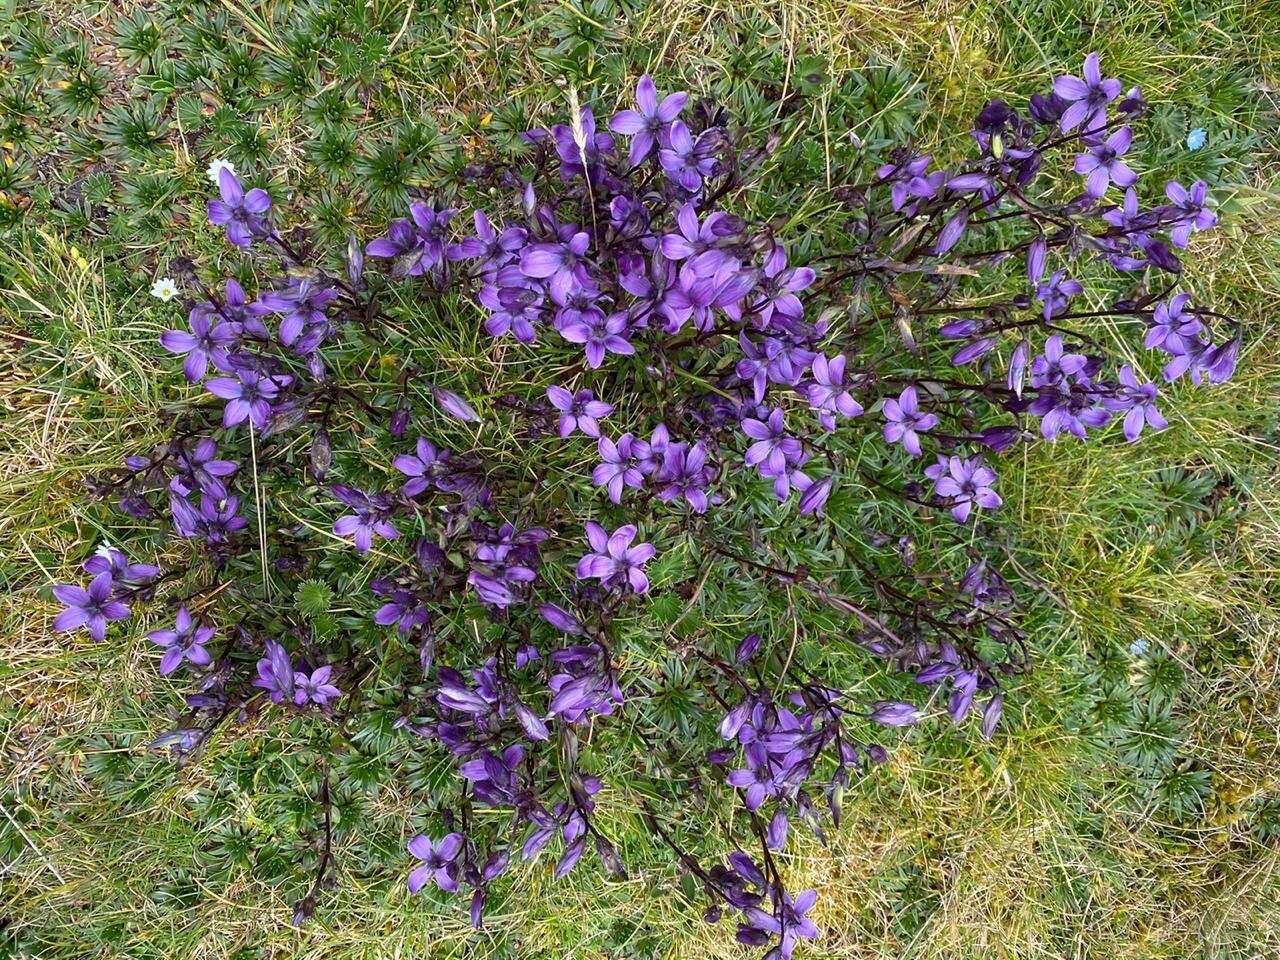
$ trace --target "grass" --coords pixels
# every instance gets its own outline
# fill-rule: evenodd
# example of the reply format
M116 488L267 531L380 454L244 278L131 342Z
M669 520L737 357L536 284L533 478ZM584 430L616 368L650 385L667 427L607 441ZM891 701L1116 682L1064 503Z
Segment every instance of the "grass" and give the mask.
M261 170L327 238L379 225L408 195L456 171L477 144L510 150L515 132L564 111L569 89L611 104L642 70L722 99L755 128L782 138L757 215L779 217L789 240L828 215L830 174L851 158L848 130L870 146L910 134L944 156L960 147L969 118L989 96L1024 97L1097 48L1110 72L1144 88L1154 109L1138 128L1142 169L1214 184L1224 227L1197 239L1191 285L1246 320L1245 355L1229 388L1174 388L1171 428L1134 446L1106 441L1035 446L1001 477L1037 664L1008 700L1009 721L990 744L936 722L903 738L888 764L849 792L844 825L825 846L802 837L784 855L789 875L819 889L817 957L1262 958L1280 953L1280 487L1277 483L1280 261L1280 11L1265 4L1222 0L910 2L422 3L10 3L0 69L0 405L0 583L8 597L0 616L0 953L24 957L327 957L713 958L742 956L727 925L710 926L638 823L643 788L607 775L600 815L631 869L630 881L609 880L588 864L553 886L547 862L514 873L482 934L470 932L458 904L403 890L402 840L425 813L415 787L438 773L372 720L341 764L340 836L338 885L303 929L286 922L315 854L300 803L314 774L316 733L257 726L221 735L199 762L180 771L143 749L177 689L158 678L141 631L114 632L105 646L51 633L48 582L66 577L90 544L139 536L84 502L77 480L160 437L176 385L154 340L168 316L146 291L174 253L212 264L226 252L200 218L209 156ZM475 378L495 360L463 324L409 310L395 316L406 343ZM731 604L693 603L671 609L668 636L740 629ZM886 682L862 660L831 665L871 684ZM805 630L838 630L828 614L804 608ZM789 606L765 611L779 629L796 629ZM701 815L719 833L726 813L711 803ZM518 357L501 357L503 373L530 377ZM1186 150L1189 128L1207 129L1206 147ZM637 644L636 657L662 657L661 646Z

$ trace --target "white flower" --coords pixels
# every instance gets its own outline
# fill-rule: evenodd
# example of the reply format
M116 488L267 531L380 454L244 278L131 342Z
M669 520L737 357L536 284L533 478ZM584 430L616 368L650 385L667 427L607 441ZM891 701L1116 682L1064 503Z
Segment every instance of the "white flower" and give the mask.
M230 162L219 158L215 158L210 163L206 172L209 180L216 184L218 183L220 173L222 169L226 169L234 175L236 171Z
M164 277L155 281L151 288L151 294L161 300L166 302L175 298L178 294L178 289L175 282L169 277Z

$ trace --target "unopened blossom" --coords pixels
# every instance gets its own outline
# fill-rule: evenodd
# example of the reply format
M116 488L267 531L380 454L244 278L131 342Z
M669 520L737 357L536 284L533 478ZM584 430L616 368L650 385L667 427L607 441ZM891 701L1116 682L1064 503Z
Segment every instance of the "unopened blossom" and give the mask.
M291 659L281 644L274 640L265 641L264 656L257 661L256 668L257 675L253 682L253 686L265 690L274 703L288 703L294 700L294 667Z
M1000 506L1002 501L993 488L996 478L995 471L984 464L980 456L965 459L955 455L948 457L939 457L938 462L925 469L925 474L934 481L937 495L952 500L951 514L959 522L966 521L975 505L982 509L993 509Z

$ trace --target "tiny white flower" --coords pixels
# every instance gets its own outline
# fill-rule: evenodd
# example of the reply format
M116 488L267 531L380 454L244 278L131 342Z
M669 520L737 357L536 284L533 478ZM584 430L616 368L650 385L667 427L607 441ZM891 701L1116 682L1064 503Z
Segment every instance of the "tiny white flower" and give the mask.
M164 277L155 281L151 288L151 294L161 300L166 302L175 298L178 294L178 288L172 278L168 277Z
M210 163L206 171L209 180L216 184L218 183L220 173L222 169L228 169L234 176L236 172L231 162L218 158L214 158Z

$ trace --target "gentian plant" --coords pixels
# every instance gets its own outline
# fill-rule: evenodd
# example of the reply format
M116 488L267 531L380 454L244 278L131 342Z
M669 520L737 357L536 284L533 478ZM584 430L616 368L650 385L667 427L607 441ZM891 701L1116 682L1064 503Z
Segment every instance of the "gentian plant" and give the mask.
M1215 225L1204 184L1167 183L1154 204L1130 163L1142 97L1104 74L1092 53L1079 76L1062 76L1023 110L993 99L975 119L970 157L951 169L905 145L835 185L845 229L797 264L774 230L735 213L772 146L749 143L717 106L638 80L634 101L604 122L576 103L566 123L528 132L525 163L476 162L448 197L423 198L378 236L331 256L223 163L207 216L246 257L235 277L215 277L187 259L170 263L188 319L159 338L198 391L180 406L169 440L88 481L91 491L171 542L164 572L111 548L86 561L87 585L56 585L58 630L85 630L97 642L146 601L171 611L149 639L160 648L157 670L186 682L185 710L154 742L186 761L225 724L303 717L327 727L339 752L353 717L391 701L405 750L437 751L455 775L424 803L437 811L425 833L407 824L406 883L467 897L477 926L494 879L549 850L560 878L592 850L603 869L621 876L628 866L595 814L607 784L597 764L612 725L634 722L659 659L621 650L621 634L677 551L830 610L860 647L921 687L920 697L868 697L789 649L794 639L751 628L728 644L696 633L673 643L687 695L679 728L700 760L676 779L743 808L718 860L701 858L679 841L672 814L644 800L640 818L706 897L706 920L735 919L737 939L781 960L817 932L814 891L791 889L775 856L796 824L821 836L853 781L888 755L877 731L919 725L935 703L990 738L999 723L1009 678L1031 667L1013 590L1002 575L1000 458L1022 443L1083 441L1119 419L1124 441L1165 426L1159 386L1111 355L1080 321L1116 317L1139 331L1132 346L1163 353L1163 379L1219 383L1231 376L1241 344L1240 326L1182 290L1180 257L1192 233ZM896 567L848 555L861 587L838 591L830 574L772 556L750 532L763 523L823 538L832 497L855 494L933 515L955 547L931 567L904 542ZM404 368L393 391L371 387L362 370L395 360L396 294L469 325L499 353L524 358L538 374L506 384L498 363L481 384L447 363ZM329 581L378 635L323 628L277 601L313 581ZM316 801L324 810L324 852L294 919L309 917L334 870L328 772ZM1091 284L1113 275L1129 277L1129 296L1108 298ZM1016 293L992 298L983 279L1013 274ZM549 477L568 470L572 494L541 495ZM479 442L486 429L515 439L506 449ZM463 216L457 204L471 194L489 201ZM322 525L303 515L318 503L328 514ZM683 596L717 589L705 576Z

